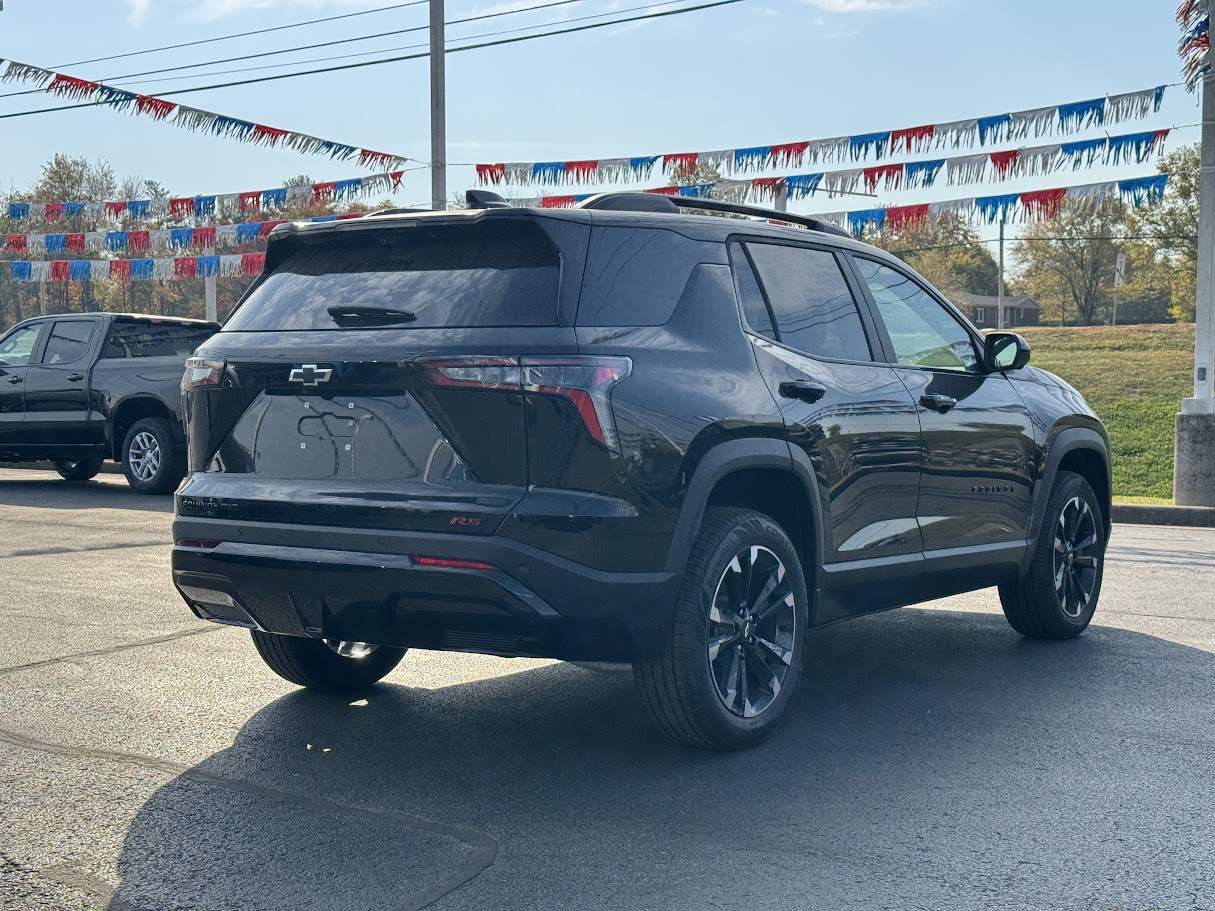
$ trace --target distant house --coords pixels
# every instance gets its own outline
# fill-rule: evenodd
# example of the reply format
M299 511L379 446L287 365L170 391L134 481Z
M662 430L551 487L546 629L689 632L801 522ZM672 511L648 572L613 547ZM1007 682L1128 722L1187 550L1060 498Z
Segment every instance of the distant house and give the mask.
M956 292L951 297L953 303L968 316L977 327L984 330L997 328L999 324L997 310L998 298L993 296ZM1039 324L1040 306L1036 300L1029 296L1009 296L1004 297L1004 325L1009 328L1021 326L1035 326Z

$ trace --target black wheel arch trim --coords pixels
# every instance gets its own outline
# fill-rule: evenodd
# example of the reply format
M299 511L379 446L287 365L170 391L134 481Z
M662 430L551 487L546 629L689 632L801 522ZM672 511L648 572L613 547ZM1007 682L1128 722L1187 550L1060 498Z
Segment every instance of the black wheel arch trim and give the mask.
M816 474L807 453L780 438L747 438L726 441L716 445L702 457L693 472L680 508L674 534L665 567L666 572L682 572L686 567L693 543L700 529L710 496L717 483L734 472L758 468L774 468L788 472L802 483L810 503L809 530L815 555L815 566L803 566L809 590L823 560L823 545L821 503Z
M1031 544L1037 540L1053 486L1063 458L1070 453L1079 450L1089 450L1100 458L1105 469L1107 489L1111 494L1102 505L1106 539L1111 535L1110 513L1112 494L1112 469L1107 440L1093 428L1071 427L1062 430L1055 434L1050 442L1034 500L1029 539ZM1032 546L1026 553L1032 554Z

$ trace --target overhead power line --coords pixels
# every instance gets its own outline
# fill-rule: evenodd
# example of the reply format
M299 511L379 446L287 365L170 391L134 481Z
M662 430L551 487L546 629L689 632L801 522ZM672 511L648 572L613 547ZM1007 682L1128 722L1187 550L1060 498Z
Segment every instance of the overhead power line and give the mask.
M129 52L57 65L55 69L66 68L166 51L275 32L405 8L427 4L430 0L410 0L412 1L373 9L359 11L249 31Z
M120 84L125 80L146 76L192 69L294 53L417 32L428 31L429 25L417 26L294 47L254 53L107 77L95 81L105 84ZM586 0L552 0L535 5L445 21L445 25L456 25L535 11L582 2ZM170 77L170 79L188 78L273 68L272 64L266 67L252 67L184 77ZM0 99L42 93L44 89L29 89L20 91L0 94ZM393 52L402 48L389 48L349 55L345 57L320 58L320 60L343 59L376 53ZM309 60L297 60L277 66L291 66L319 61ZM597 15L601 16L622 13L628 10L617 10ZM537 28L543 25L534 25L529 28Z
M447 53L454 53L510 44L602 28L639 21L669 17L739 3L746 0L714 0L710 2L673 10L667 10L603 22L592 23L530 35L517 36L448 49ZM154 96L169 96L222 89L320 74L344 71L429 57L428 51L414 54L396 56L321 68L167 91L147 93ZM106 101L95 101L5 114L0 114L0 119L9 119L40 114L106 105Z

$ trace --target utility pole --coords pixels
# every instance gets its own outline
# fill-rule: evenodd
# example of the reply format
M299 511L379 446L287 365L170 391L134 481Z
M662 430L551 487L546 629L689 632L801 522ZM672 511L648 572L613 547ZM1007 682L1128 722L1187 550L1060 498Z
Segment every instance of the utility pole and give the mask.
M445 61L444 0L429 0L430 20L429 24L430 46L431 166L431 186L432 208L436 210L447 210L445 115Z
M1111 322L1111 326L1117 326L1117 315L1120 298L1121 290L1125 283L1127 258L1124 251L1119 251L1117 256L1116 263L1114 286L1114 301Z
M1176 419L1174 501L1178 505L1215 506L1215 72L1208 72L1202 83L1202 132L1200 186L1200 210L1197 279L1194 396L1183 400Z
M997 308L997 329L1002 331L1005 327L1004 299L1005 293L1005 230L1006 222L1002 217L999 228L999 262Z
M217 303L216 274L204 275L205 303L205 319L212 322L218 322ZM214 251L211 247L204 250L205 256L210 256L214 255Z

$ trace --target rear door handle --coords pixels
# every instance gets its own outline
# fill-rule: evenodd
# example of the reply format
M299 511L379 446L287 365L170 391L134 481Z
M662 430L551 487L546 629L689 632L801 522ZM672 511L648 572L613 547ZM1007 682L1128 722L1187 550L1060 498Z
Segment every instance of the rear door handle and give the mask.
M956 406L957 400L953 397L941 394L926 394L921 397L920 402L926 407L932 410L944 413Z
M23 382L23 378L19 376L10 376L8 380L9 384L18 384Z
M79 373L74 373L67 376L66 379L70 382L78 382L84 379L84 375Z
M808 402L816 402L826 395L827 390L824 385L813 381L799 380L782 382L779 387L780 394L785 397L792 398Z

